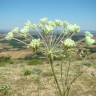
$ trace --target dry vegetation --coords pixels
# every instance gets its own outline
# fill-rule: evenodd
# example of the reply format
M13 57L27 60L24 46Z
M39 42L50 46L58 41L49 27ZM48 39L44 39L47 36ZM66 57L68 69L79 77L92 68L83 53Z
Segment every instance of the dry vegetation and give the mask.
M1 66L0 69L0 85L5 84L5 85L7 84L10 88L7 95L4 95L1 91L0 96L57 96L59 95L55 92L56 85L55 87L54 81L51 70L50 71L50 66L47 64L42 62L42 64L36 64L35 66L33 61L31 66L28 62L24 61L15 61L14 64L8 64L5 66ZM89 61L85 61L79 60L77 61L75 61L71 62L72 70L71 68L70 75L70 79L77 71L78 73L78 65L81 65L81 68L80 70L84 72L73 85L72 88L70 95L71 96L96 96L96 66L93 66L96 64L96 60ZM54 63L56 73L58 77L58 80L60 80L60 74L59 76L60 71L59 69L60 65L58 61L56 61L55 65ZM66 64L67 63L63 64L63 72L64 72L66 68ZM40 74L39 75L35 72L38 72L39 70ZM38 85L39 87L39 95L38 94ZM83 63L84 65L83 67L82 65Z
M4 56L5 57L10 56L13 61L13 63L7 62L6 61L0 62L0 63L2 66L0 66L0 88L3 86L3 91L0 89L0 96L58 96L58 93L56 93L56 85L55 87L53 76L50 67L47 63L47 62L44 61L40 62L42 61L37 62L36 60L31 61L29 60L17 60L17 59L22 57L23 58L27 56L32 54L31 50L25 49L21 50L15 49L17 50L12 50L12 47L6 45L0 45L0 48L4 48L7 46L7 48L11 48L11 50L7 51L3 50L0 52L0 57ZM70 75L70 79L72 79L72 77L77 71L78 73L78 66L82 66L80 67L80 71L84 72L77 80L73 85L71 91L70 96L96 96L96 53L92 53L88 58L90 59L86 60L76 60L71 62L72 70L71 68ZM58 77L59 82L60 80L60 74L59 76L60 70L59 71L60 65L58 61L55 61L54 67L55 65L55 71ZM63 73L64 73L67 66L66 61L63 65ZM1 63L5 63L3 62L7 63L4 66ZM9 87L6 87L7 86Z

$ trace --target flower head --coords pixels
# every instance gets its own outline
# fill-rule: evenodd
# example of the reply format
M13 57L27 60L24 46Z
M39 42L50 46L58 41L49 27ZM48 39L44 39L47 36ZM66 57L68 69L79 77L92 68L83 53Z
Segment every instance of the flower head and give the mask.
M34 31L37 27L37 25L36 24L32 24L31 27Z
M53 26L49 25L45 25L44 31L46 32L44 33L48 33L53 31L54 30Z
M70 24L66 21L64 21L63 24L64 28L68 28L66 27Z
M85 39L85 41L87 45L91 45L95 43L95 40L90 37L91 36L86 36Z
M47 34L53 31L54 29L54 27L50 25L46 24L46 25L39 24L38 26L42 32L43 29L43 33Z
M71 25L73 24L69 24L67 27L68 31L71 32L80 32L80 27L77 25L75 24Z
M31 21L28 20L25 24L24 26L26 26L26 28L30 28L32 24Z
M64 41L64 46L69 47L74 47L76 45L74 40L73 40L69 38Z
M16 27L11 31L14 33L18 33L19 32L19 28L17 27Z
M50 21L49 20L48 25L55 27L56 25L54 21Z
M20 31L20 35L24 37L27 37L29 31L32 25L31 22L28 21Z
M54 21L57 26L63 26L63 22L60 20L56 20Z
M28 47L37 48L40 46L40 39L32 39L32 40L28 46Z
M9 40L13 39L14 35L13 36L13 32L9 32L5 38L5 39Z
M93 37L93 33L92 35L89 31L86 31L85 34L85 36Z
M26 37L27 37L29 29L25 28L23 28L22 30L21 28L20 34L21 36Z
M48 18L46 17L40 19L40 23L45 24L48 22Z

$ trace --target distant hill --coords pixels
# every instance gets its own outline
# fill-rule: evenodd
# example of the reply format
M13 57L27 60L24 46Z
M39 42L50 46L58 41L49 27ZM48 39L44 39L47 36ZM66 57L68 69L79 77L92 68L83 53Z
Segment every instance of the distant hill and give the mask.
M86 30L80 30L82 31L78 33L73 36L74 41L75 40L79 40L84 37L84 32L86 32ZM9 30L0 30L0 37L7 35L6 34L7 32L8 34ZM90 32L94 35L96 36L96 31L92 30L89 30L89 32ZM37 35L34 34L33 36L35 37ZM59 32L55 33L58 34L58 33Z
M82 34L87 31L92 32L90 33L96 34L96 30L82 30L81 29L80 34ZM0 33L7 33L11 30L0 30Z

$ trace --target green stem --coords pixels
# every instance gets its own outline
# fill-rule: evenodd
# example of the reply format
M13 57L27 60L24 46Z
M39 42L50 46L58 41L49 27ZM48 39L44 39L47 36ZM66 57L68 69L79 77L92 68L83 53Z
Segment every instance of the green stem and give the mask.
M62 93L61 89L58 82L56 75L54 70L53 61L51 54L49 56L49 60L51 67L54 78L56 84L59 92L60 96L63 96Z

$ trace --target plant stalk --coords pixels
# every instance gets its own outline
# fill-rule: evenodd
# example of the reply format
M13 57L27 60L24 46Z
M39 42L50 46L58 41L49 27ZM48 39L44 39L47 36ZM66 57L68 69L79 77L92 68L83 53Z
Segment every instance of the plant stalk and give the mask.
M58 89L59 95L62 96L63 96L62 93L61 89L56 76L54 69L53 63L53 59L50 53L49 58L49 62L51 66L51 68L55 82Z

